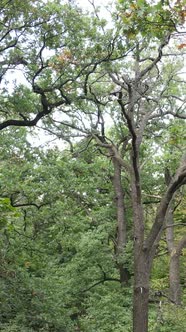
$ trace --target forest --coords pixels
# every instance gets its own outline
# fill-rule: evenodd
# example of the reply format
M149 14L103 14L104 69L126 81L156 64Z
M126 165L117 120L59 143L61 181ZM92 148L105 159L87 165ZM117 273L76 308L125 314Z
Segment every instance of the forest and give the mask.
M184 332L186 328L186 133L186 79L186 8L184 0L171 1L127 0L105 1L104 6L93 0L82 1L68 0L1 0L0 7L0 213L0 332Z

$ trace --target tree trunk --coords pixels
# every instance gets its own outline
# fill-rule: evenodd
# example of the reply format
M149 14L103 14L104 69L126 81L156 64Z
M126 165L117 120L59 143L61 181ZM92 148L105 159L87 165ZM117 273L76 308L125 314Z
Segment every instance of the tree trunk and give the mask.
M169 271L169 283L170 297L172 301L176 304L180 304L181 300L180 280L179 271L179 258L176 254L176 251L174 245L174 228L173 211L172 206L170 206L167 212L166 219L166 227L167 225L166 232L166 238L168 250L170 258Z
M174 301L175 304L180 305L181 303L181 294L180 275L180 256L184 247L186 247L186 236L184 236L175 247L174 246L170 254L170 260L169 273L170 293L170 297L172 301Z
M124 197L124 193L121 180L121 166L117 159L116 158L112 158L112 160L114 168L114 173L113 182L115 194L115 200L117 215L117 230L116 249L117 265L119 269L121 285L125 284L128 280L129 276L125 267L122 261L122 255L124 254L124 250L126 245L126 225L125 214Z
M174 248L173 250L170 257L169 274L170 293L170 297L173 302L178 305L182 304L181 303L181 296L180 277L180 270L179 257L176 253L176 249L174 253Z
M132 188L133 219L134 225L134 278L133 301L133 332L148 332L148 313L149 291L150 269L149 259L150 255L148 251L143 248L144 242L144 222L143 207L141 197L141 193L140 178L139 169L138 155L136 152L136 158L133 159L134 170L133 175L131 180Z
M169 272L169 284L170 298L175 304L180 305L181 303L181 296L180 275L180 257L182 250L185 245L186 240L185 237L182 238L177 245L178 246L175 246L174 241L174 226L173 209L172 204L170 204L166 216L166 237L167 245L170 257Z
M134 266L135 264L134 275L134 284L133 307L133 332L147 332L148 330L148 313L149 293L149 286L150 272L150 268L148 259L148 255L143 252L143 250L139 251L138 252L136 247L135 252L135 259Z

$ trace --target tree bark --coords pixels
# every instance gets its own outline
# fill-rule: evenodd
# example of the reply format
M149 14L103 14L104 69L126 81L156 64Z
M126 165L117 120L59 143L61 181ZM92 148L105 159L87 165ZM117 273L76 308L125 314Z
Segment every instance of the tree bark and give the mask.
M133 332L148 332L148 312L149 290L150 270L149 257L149 253L143 248L144 240L144 218L142 201L141 194L140 172L139 161L139 154L136 145L136 153L133 152L132 156L133 166L133 172L131 180L132 188L133 219L134 221L134 278L133 301Z
M113 183L115 194L115 200L117 215L117 230L116 249L117 265L119 269L121 286L122 285L124 285L128 280L129 276L125 267L122 261L122 255L124 254L124 250L126 245L126 225L125 214L124 197L124 193L121 178L121 166L119 162L116 158L113 157L112 160L114 168L114 172Z
M139 252L137 248L135 248L135 256L134 267L135 265L134 272L134 283L133 306L133 331L136 332L147 332L148 330L148 312L149 290L150 268L148 260L148 255L145 254L142 250L140 251Z
M178 305L182 304L181 303L181 295L180 274L180 256L183 248L186 244L186 237L183 237L179 242L177 246L175 246L174 235L174 218L173 213L174 211L172 202L171 202L166 215L166 238L168 250L170 258L169 271L169 285L170 297L171 301ZM171 180L171 179L169 170L166 170L169 172L165 173L165 181L168 186ZM166 173L170 175L166 178Z
M135 217L134 226L134 278L133 301L133 332L148 332L148 309L149 291L150 269L149 253L145 251L143 247L144 239L144 233L143 216L142 205L137 204L136 205L134 201L134 219Z
M173 302L178 305L182 304L181 303L181 294L180 275L180 256L184 247L186 247L186 236L185 236L179 241L178 245L173 247L170 254L170 260L169 273L170 293L170 297Z

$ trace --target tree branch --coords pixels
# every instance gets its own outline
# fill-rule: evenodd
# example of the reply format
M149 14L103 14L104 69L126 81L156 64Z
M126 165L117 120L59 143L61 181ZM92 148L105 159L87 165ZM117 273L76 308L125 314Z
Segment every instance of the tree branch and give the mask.
M166 214L170 203L172 198L174 194L182 185L186 184L186 154L185 154L182 159L181 163L175 175L170 182L169 186L168 186L167 190L162 198L158 209L156 215L154 223L148 236L144 244L144 249L148 251L152 251L151 250L155 244L156 240L163 228Z
M164 39L160 46L159 47L158 51L158 55L152 62L152 63L139 73L138 77L137 78L138 82L143 77L156 66L157 63L161 60L163 48L169 43L170 38L171 34L169 33Z
M104 278L103 280L99 280L99 281L92 285L88 288L82 291L82 292L86 292L98 285L103 283L107 281L111 281L120 282L120 279L114 278L106 278L108 277Z

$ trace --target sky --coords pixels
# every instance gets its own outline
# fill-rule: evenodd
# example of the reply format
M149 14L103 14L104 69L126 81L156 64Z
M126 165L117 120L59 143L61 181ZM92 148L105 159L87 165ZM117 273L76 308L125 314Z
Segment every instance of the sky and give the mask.
M77 0L77 2L83 9L88 10L93 10L93 7L99 7L100 10L99 15L100 15L105 18L108 18L109 20L109 13L106 9L106 6L111 6L116 1L112 0Z
M87 0L78 0L77 2L80 6L85 8L86 9L90 9L92 7L91 2L94 3L95 6L102 6L106 5L111 1L107 0L89 0L91 1Z

